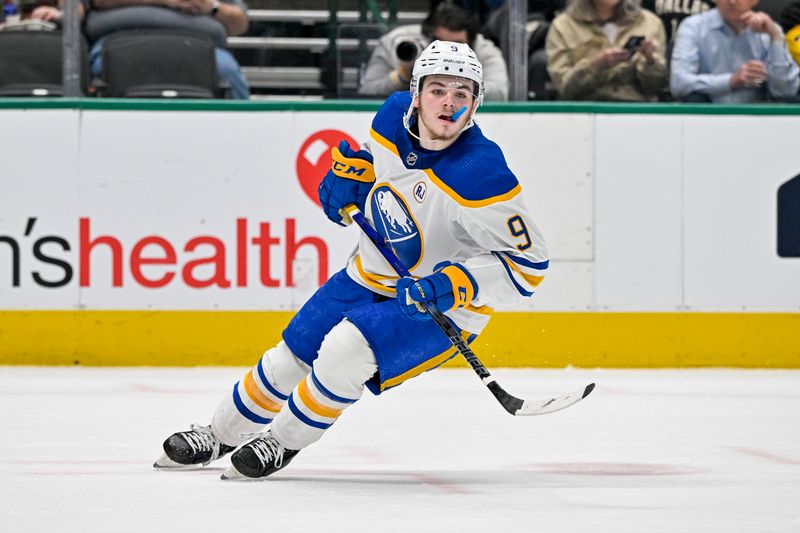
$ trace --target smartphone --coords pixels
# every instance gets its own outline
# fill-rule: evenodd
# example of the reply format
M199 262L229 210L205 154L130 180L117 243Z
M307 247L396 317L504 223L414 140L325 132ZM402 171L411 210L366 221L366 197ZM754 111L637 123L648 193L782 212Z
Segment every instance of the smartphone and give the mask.
M631 36L624 45L624 49L628 52L629 56L632 56L643 41L645 36Z

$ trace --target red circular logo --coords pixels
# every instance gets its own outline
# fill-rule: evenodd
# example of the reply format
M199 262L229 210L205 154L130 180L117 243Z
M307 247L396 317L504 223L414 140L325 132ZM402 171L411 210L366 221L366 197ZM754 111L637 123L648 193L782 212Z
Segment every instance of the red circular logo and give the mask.
M313 202L320 205L317 191L319 184L331 166L331 148L338 145L341 140L346 140L353 150L361 149L359 144L349 135L339 130L329 129L316 132L306 139L300 149L296 159L296 173L302 189Z

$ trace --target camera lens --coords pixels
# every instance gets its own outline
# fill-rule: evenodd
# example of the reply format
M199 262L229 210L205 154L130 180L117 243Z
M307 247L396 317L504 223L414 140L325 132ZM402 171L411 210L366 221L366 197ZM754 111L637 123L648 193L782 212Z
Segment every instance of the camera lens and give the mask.
M396 51L398 58L402 61L412 61L417 57L419 50L416 44L412 41L403 41L398 44Z

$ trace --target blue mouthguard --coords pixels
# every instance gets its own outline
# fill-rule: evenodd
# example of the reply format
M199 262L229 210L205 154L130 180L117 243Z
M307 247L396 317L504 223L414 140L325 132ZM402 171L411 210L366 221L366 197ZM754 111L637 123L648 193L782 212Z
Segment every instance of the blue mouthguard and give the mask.
M451 116L450 119L453 122L457 121L460 116L467 110L467 106L463 106L463 107Z

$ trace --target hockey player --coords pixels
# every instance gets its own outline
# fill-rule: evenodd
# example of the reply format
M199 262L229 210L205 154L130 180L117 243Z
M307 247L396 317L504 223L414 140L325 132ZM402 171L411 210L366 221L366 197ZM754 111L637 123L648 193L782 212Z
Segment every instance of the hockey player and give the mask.
M222 400L208 427L196 426L168 437L155 468L171 468L208 463L235 450L223 479L264 477L286 466L302 449L317 441L345 410L359 399L365 386L377 395L445 362L456 353L447 338L417 303L434 302L470 342L485 328L494 304L532 295L549 263L542 237L523 202L520 185L508 167L498 146L486 138L473 119L483 97L482 67L467 44L435 41L422 52L414 67L410 91L392 94L373 118L369 141L356 152L345 141L332 150L333 165L319 186L319 196L327 217L343 225L341 209L355 203L415 277L399 279L368 238L362 236L346 267L325 282L291 320L277 346L268 350Z

